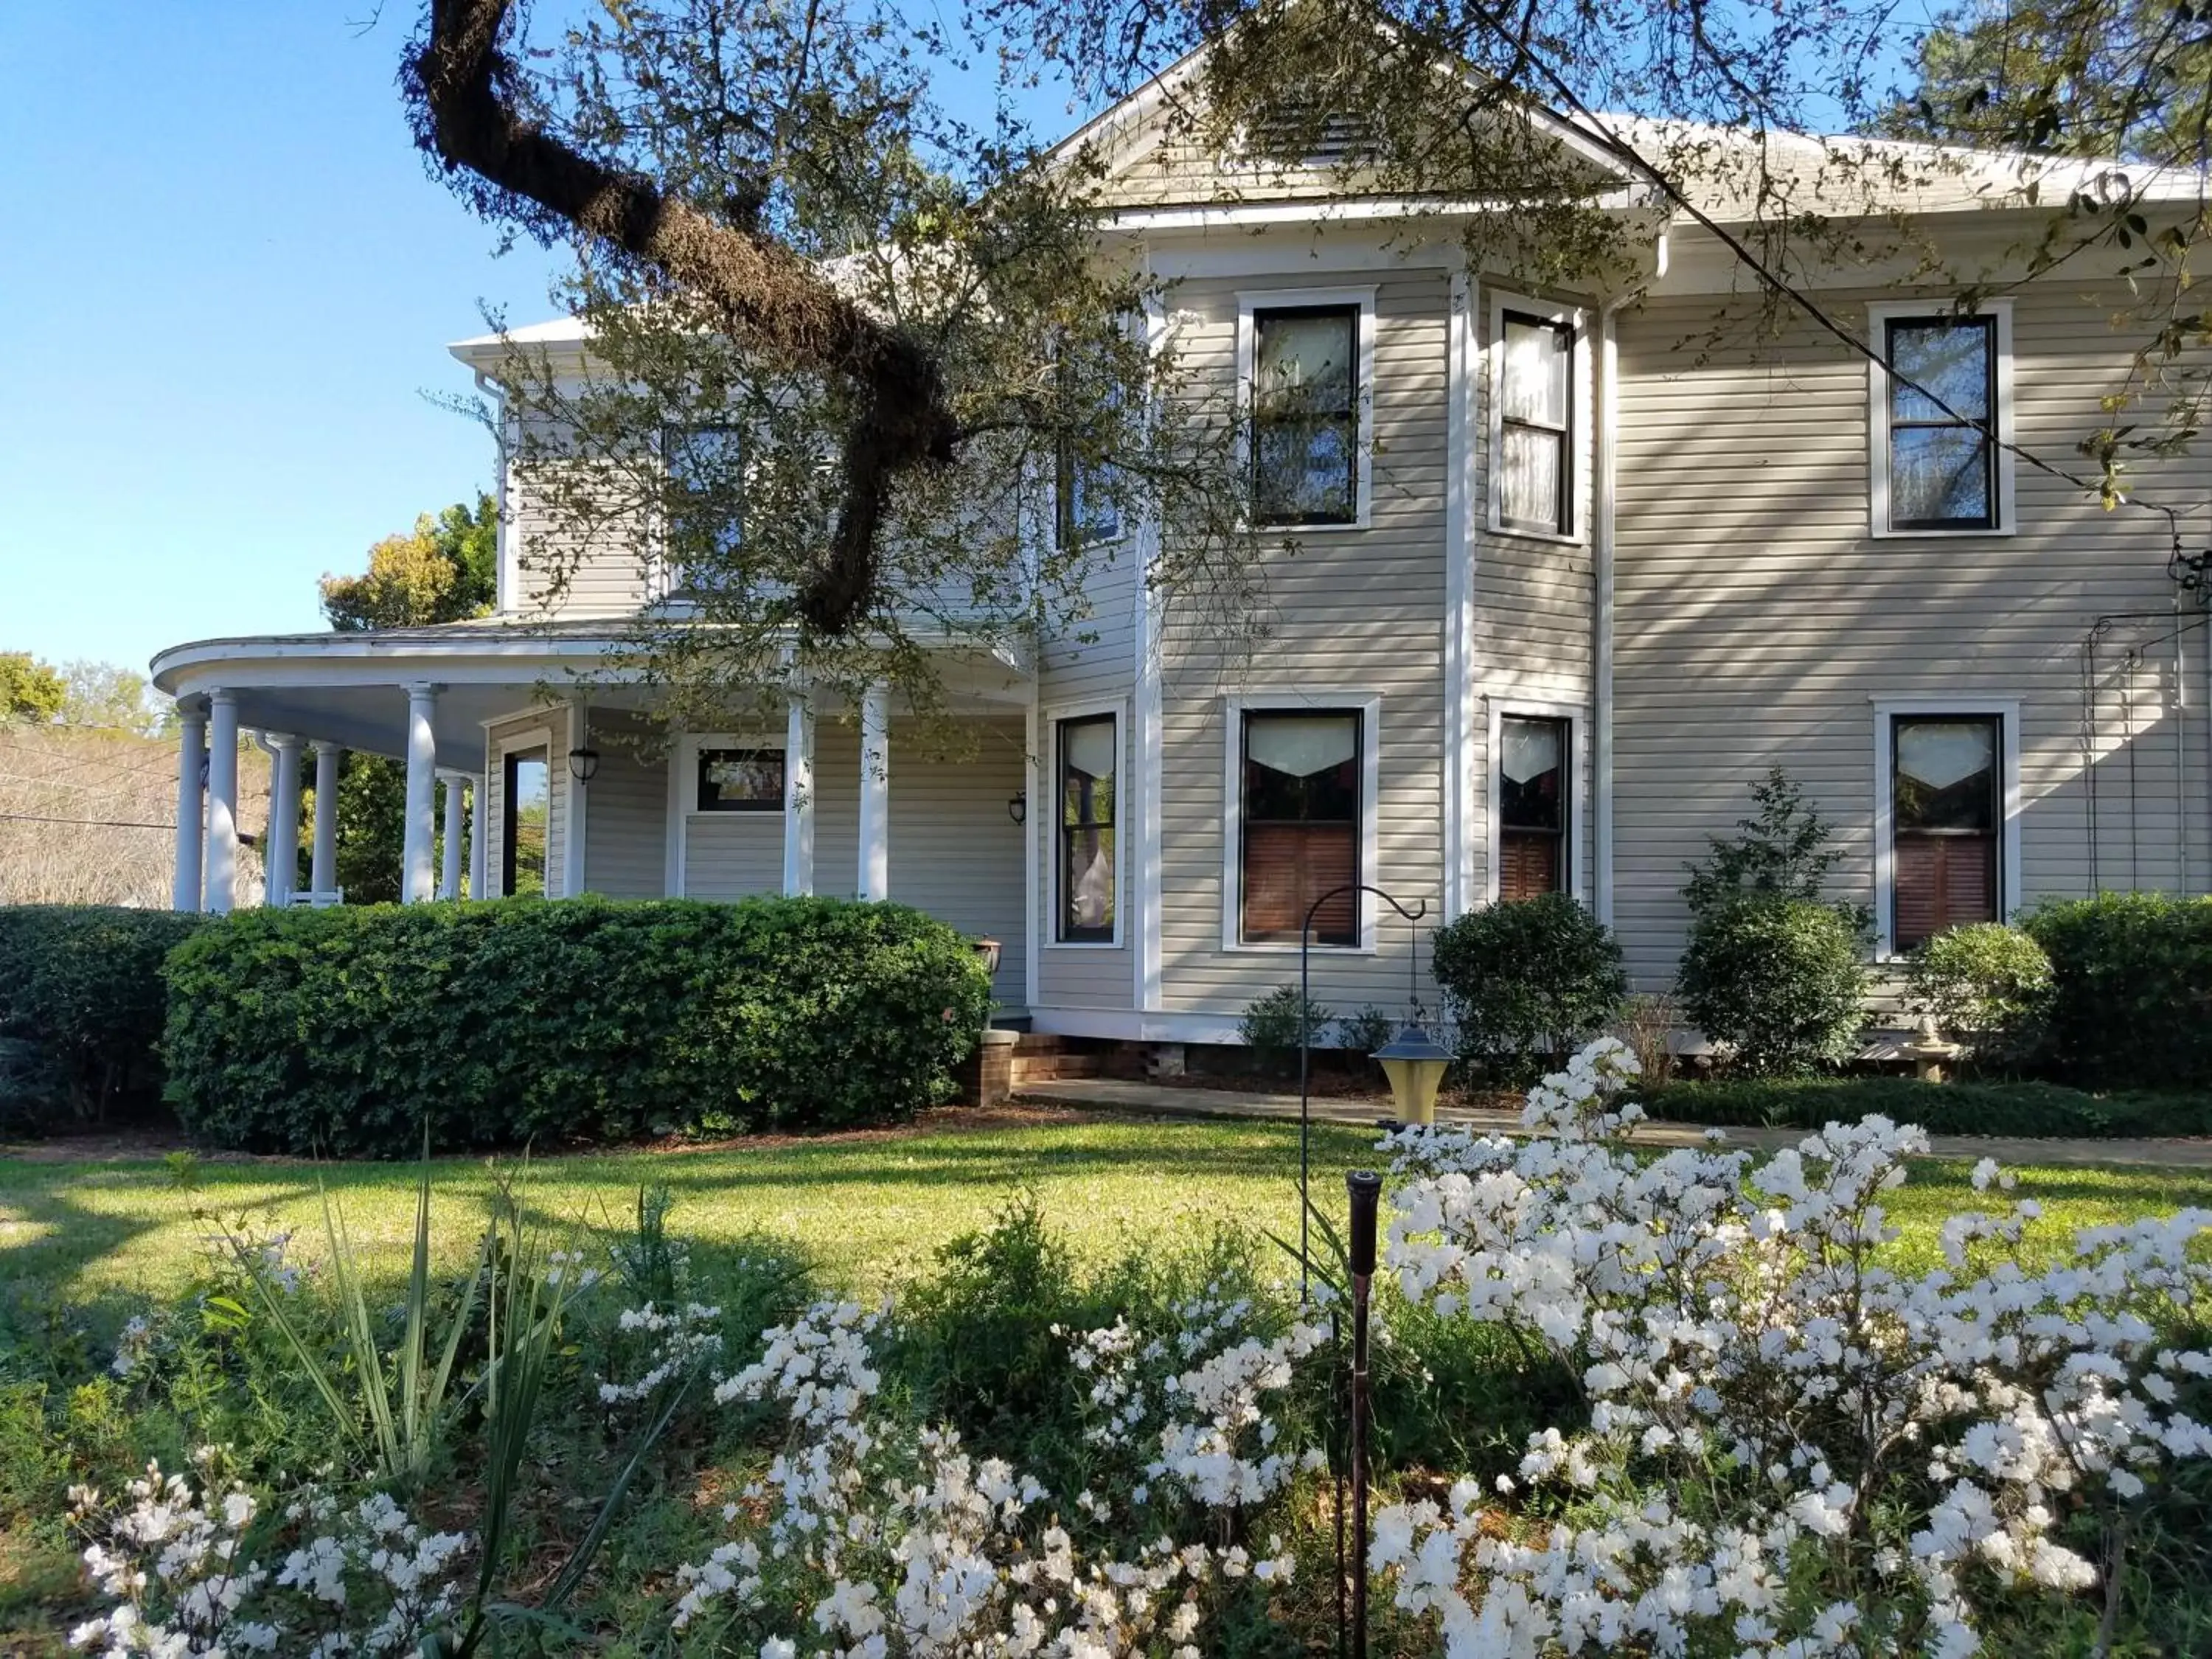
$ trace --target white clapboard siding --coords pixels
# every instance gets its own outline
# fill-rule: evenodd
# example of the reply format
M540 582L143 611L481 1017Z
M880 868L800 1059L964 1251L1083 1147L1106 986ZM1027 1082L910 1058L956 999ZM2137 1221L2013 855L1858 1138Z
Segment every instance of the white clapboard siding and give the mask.
M1296 555L1270 554L1266 568L1271 635L1251 657L1225 656L1204 618L1169 613L1163 665L1162 1004L1168 1011L1232 1017L1267 991L1297 980L1296 953L1224 949L1224 764L1234 735L1225 717L1227 696L1239 693L1310 692L1317 703L1380 696L1377 882L1410 904L1425 900L1432 919L1441 905L1442 645L1449 279L1442 270L1378 273L1374 376L1376 442L1370 526L1300 533ZM1375 955L1316 954L1316 995L1346 1011L1372 1001L1398 1010L1407 998L1407 929L1391 916L1378 924ZM1238 289L1268 283L1188 283L1177 294L1183 350L1227 384L1234 374Z
M661 735L646 723L610 711L594 710L589 715L590 742L602 756L596 775L586 787L586 890L618 898L658 898L666 893L666 762L660 750Z
M1760 355L1736 343L1705 347L1713 299L1650 302L1620 317L1621 395L1616 680L1616 919L1638 984L1656 988L1672 978L1684 938L1683 868L1748 810L1747 786L1773 764L1784 766L1835 829L1846 855L1833 880L1837 896L1874 902L1874 698L2018 699L2021 708L2021 894L2025 902L2090 890L2093 858L2083 758L2083 643L2100 615L2158 612L2115 625L2100 644L2094 701L2098 884L2203 890L2208 882L2203 631L2172 640L2166 523L2144 511L2105 512L2064 482L2020 467L2014 536L1874 539L1868 528L1868 366L1837 343L1795 321ZM2133 343L2107 327L2121 296L2056 278L2021 289L2014 301L2016 436L2037 453L2084 468L2075 446L2099 423L2098 393L2118 385ZM2175 468L2151 465L2136 481L2144 495L2194 501L2205 493ZM1852 319L1894 291L1826 296L1831 311ZM2175 709L2176 648L2186 653L2187 708ZM2130 711L2124 655L2140 647Z

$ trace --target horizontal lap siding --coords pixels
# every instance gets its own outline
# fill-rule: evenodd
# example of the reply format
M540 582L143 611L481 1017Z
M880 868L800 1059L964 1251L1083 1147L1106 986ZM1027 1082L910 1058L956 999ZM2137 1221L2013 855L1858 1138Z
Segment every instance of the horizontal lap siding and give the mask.
M994 992L1000 1006L1026 1006L1026 961L1022 830L1013 823L1006 803L1023 786L1024 733L1020 721L978 722L967 726L974 742L948 757L930 757L912 742L902 748L902 726L894 722L890 750L890 895L972 936L998 939L1002 958ZM851 785L858 784L857 756Z
M712 812L687 814L685 823L685 890L687 897L728 900L758 895L779 895L783 891L784 815L781 810L772 812Z
M1867 364L1836 343L1794 324L1762 359L1735 345L1696 362L1714 300L1656 301L1623 313L1616 650L1616 920L1639 985L1657 988L1672 978L1684 937L1683 869L1748 810L1747 786L1778 763L1835 828L1846 858L1833 878L1838 896L1874 901L1875 697L2020 700L2021 895L2024 902L2089 890L2093 848L2082 757L2082 642L2100 614L2149 610L2158 617L2117 624L2100 650L2095 701L2098 880L2104 885L2204 890L2207 880L2203 632L2184 635L2188 707L2177 715L2165 522L2143 511L2104 512L2067 484L2021 465L2013 537L1873 539L1868 532ZM2014 306L2014 434L2030 450L2078 470L2075 444L2099 424L2098 394L2119 385L2132 343L2107 327L2122 299L2057 281L2021 290ZM2151 466L2135 479L2145 497L2183 501L2203 495L2178 468ZM1885 293L1828 296L1828 308L1856 328ZM2124 652L2142 647L2130 707Z
M567 618L628 616L646 601L645 549L628 518L611 514L610 521L585 523L571 501L557 498L543 480L561 462L544 459L517 465L511 477L507 500L519 531L516 592L508 595L509 610ZM557 594L553 592L556 576L566 580Z
M591 716L592 746L601 753L599 769L586 791L586 890L620 898L658 898L666 892L666 760L658 750L659 736L641 722L596 710Z
M1043 945L1038 965L1038 994L1041 1006L1128 1010L1134 1006L1133 932L1128 904L1133 881L1135 793L1129 787L1135 761L1131 696L1135 672L1139 584L1134 538L1092 557L1082 584L1085 614L1042 652L1038 695L1043 715L1039 729L1036 783L1030 788L1030 820L1038 843L1036 908ZM1125 927L1121 945L1060 946L1054 942L1057 810L1054 728L1064 706L1111 704L1117 718L1121 754L1116 794L1121 862L1116 902Z
M1410 906L1425 901L1433 918L1441 902L1442 647L1447 406L1449 283L1443 273L1381 274L1376 307L1374 505L1370 528L1302 533L1295 556L1267 555L1270 635L1249 662L1225 660L1199 626L1169 617L1164 661L1162 813L1162 1003L1169 1011L1234 1017L1261 994L1297 980L1296 952L1224 950L1222 934L1224 836L1225 697L1240 692L1311 691L1317 706L1381 697L1376 881ZM1343 1011L1372 1002L1399 1010L1407 996L1407 928L1386 909L1377 927L1374 957L1317 954L1313 963L1316 997ZM1237 284L1186 283L1176 301L1194 317L1183 348L1225 380L1234 373Z

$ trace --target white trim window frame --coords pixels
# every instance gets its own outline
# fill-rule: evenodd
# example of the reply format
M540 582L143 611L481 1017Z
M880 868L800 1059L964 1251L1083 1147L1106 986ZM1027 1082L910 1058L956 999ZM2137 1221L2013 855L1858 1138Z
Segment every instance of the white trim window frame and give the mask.
M556 728L551 723L491 737L495 763L492 769L499 793L501 831L499 845L488 848L487 866L489 896L510 897L507 849L514 837L514 802L508 783L509 757L542 749L545 756L548 826L550 830L554 763L560 749L556 741ZM555 869L550 860L550 837L541 891L547 897L562 896L558 890L563 872ZM504 723L504 719L486 725Z
M1984 301L1972 311L1960 313L1938 298L1923 301L1875 302L1869 305L1868 404L1869 532L1873 538L2008 537L2016 534L2015 457L2009 447L2014 431L2014 339L2012 301L2003 297ZM1988 319L1994 359L1989 377L1991 419L1988 484L1993 524L1893 524L1890 340L1893 323L1972 323Z
M671 774L668 781L670 821L667 854L670 862L669 897L686 896L690 817L699 812L697 770L701 751L724 749L775 752L789 766L788 744L785 735L687 732L678 735L670 752ZM775 806L720 813L734 822L773 823L779 844L787 831L788 811L781 791Z
M1902 959L1895 943L1895 881L1894 722L1900 717L1955 716L1966 720L1993 720L1997 723L2001 818L1997 837L1996 921L2008 923L2021 908L2021 860L2020 701L2016 698L1965 695L1949 697L1875 698L1873 702L1874 830L1874 902L1876 961L1887 962Z
M1223 951L1254 954L1297 954L1297 941L1246 941L1243 937L1244 827L1243 774L1245 717L1248 713L1351 712L1360 718L1360 756L1357 881L1373 885L1377 878L1381 694L1364 691L1316 689L1235 694L1224 698L1223 841L1221 927ZM1374 954L1376 949L1377 910L1370 895L1360 895L1357 907L1358 943L1349 945L1313 945L1315 952L1337 956Z
M1125 700L1107 699L1044 705L1039 708L1039 721L1046 748L1042 805L1047 814L1043 826L1047 925L1042 929L1046 950L1107 951L1125 948L1124 918L1127 912L1130 795L1125 785L1129 770L1127 711ZM1111 936L1103 939L1065 939L1060 936L1065 915L1063 885L1066 862L1061 840L1063 805L1061 799L1062 727L1069 722L1110 719L1113 731L1114 894Z
M1587 860L1580 854L1580 843L1589 820L1589 792L1586 755L1590 711L1585 705L1494 697L1488 699L1485 902L1492 906L1499 902L1501 890L1502 745L1504 721L1510 717L1562 722L1567 727L1568 744L1564 762L1568 769L1565 820L1562 837L1563 878L1559 890L1589 906Z
M676 443L679 436L686 446L708 433L720 434L719 441L726 444L734 455L724 458L726 464L733 464L741 485L737 519L722 532L726 543L717 556L726 558L741 550L744 544L742 482L748 462L749 441L743 421L732 419L664 423L654 440L662 471L672 501L680 483L674 465ZM690 568L676 558L670 544L672 522L656 509L651 533L653 552L647 578L650 598L663 601L684 590L696 590Z
M1297 534L1364 530L1371 527L1374 434L1376 285L1369 284L1332 288L1242 290L1237 293L1237 466L1245 490L1245 516L1268 534ZM1334 309L1354 311L1356 363L1354 380L1355 446L1353 462L1354 511L1349 519L1304 521L1257 520L1257 459L1254 440L1256 413L1255 385L1259 316L1267 313L1326 311Z
M1581 458L1584 412L1589 403L1589 345L1586 312L1579 307L1492 289L1489 297L1486 356L1487 528L1492 533L1575 546L1587 542L1586 515L1577 511L1582 501ZM1526 321L1571 333L1564 427L1516 419L1515 425L1557 432L1561 441L1559 518L1552 529L1525 520L1508 520L1504 513L1504 471L1502 464L1507 422L1504 391L1506 372L1505 326L1509 313L1517 321Z

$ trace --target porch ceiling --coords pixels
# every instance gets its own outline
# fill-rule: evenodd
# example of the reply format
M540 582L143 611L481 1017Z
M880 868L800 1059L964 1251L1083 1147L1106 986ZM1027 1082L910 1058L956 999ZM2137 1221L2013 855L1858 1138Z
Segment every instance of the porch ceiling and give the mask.
M645 709L658 696L619 665L624 642L572 629L525 629L491 623L463 623L428 629L217 640L173 647L153 661L153 684L188 708L204 707L209 693L222 689L234 695L240 726L331 741L352 750L401 758L404 753L409 686L427 684L437 689L432 723L439 767L474 773L483 764L484 723L581 698L594 708ZM976 652L947 650L939 663L952 707L982 713L1025 704L1032 681L1022 670Z

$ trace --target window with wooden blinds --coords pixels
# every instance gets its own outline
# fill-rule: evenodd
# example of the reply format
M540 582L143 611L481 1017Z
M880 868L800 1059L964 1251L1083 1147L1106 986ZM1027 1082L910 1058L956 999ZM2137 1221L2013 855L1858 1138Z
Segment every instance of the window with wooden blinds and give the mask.
M1999 792L2002 721L1995 716L1899 716L1892 726L1893 908L1893 937L1896 948L1905 951L1952 927L1999 919L2001 884L1999 837L2002 811Z
M1524 900L1566 889L1567 782L1571 730L1565 720L1508 715L1500 718L1498 767L1498 898L1504 902Z
M1356 946L1359 938L1358 881L1361 825L1362 715L1356 710L1249 711L1244 714L1242 743L1241 937L1244 942L1297 942L1309 910L1325 895L1343 887L1315 916L1311 938L1316 945Z

